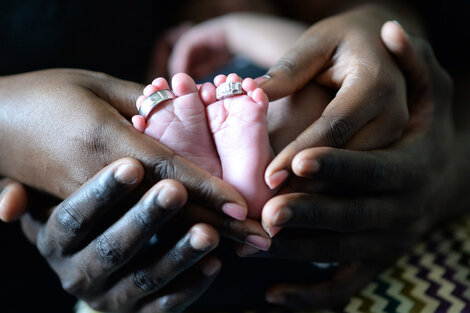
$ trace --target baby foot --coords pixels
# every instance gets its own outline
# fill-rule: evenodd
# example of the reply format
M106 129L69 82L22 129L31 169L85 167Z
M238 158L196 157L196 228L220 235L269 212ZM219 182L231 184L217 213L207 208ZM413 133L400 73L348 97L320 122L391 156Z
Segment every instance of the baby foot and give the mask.
M171 149L177 154L191 161L215 176L221 177L221 169L217 154L208 127L206 116L206 109L200 98L198 89L193 79L186 74L182 73L175 75L172 80L173 91L177 98L165 101L159 104L152 112L146 122L143 116L137 115L132 118L133 125L136 129L152 137ZM163 78L157 78L143 90L143 95L137 99L137 108L139 108L144 99L159 90L170 89L167 81Z
M251 77L243 80L236 74L231 74L227 77L221 74L214 79L216 87L225 82L242 82L242 87L246 94L235 96L218 101L215 98L215 87L211 84L204 84L201 88L201 98L207 106L207 115L210 129L212 133L222 166L223 179L236 188L247 200L249 217L259 219L263 205L274 193L264 182L264 172L272 157L272 153L269 141L267 126L267 120L268 98Z

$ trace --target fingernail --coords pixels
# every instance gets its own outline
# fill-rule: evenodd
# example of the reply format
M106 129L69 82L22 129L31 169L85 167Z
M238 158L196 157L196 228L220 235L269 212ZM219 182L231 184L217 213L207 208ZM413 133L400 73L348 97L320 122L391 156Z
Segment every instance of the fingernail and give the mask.
M302 160L297 166L297 172L306 175L313 174L317 172L320 168L320 163L316 160Z
M116 171L115 170L114 178L119 182L123 184L131 184L135 183L138 177L137 175L136 168L133 164L127 163L123 163L125 164L120 165Z
M209 238L206 234L199 230L199 228L195 227L190 230L190 244L193 249L200 251L204 251L209 249L213 247L214 245L213 241Z
M263 221L261 222L263 229L267 232L271 239L272 238L281 230L281 227L269 225Z
M269 248L271 244L271 240L267 238L257 235L250 235L246 237L245 242L250 245L254 247L263 251L267 251Z
M221 267L221 263L219 260L215 259L209 259L209 260L205 262L202 268L202 270L203 274L207 277L210 277L214 275L219 271Z
M169 187L163 187L158 193L156 200L157 205L158 205L164 209L168 209L168 210L180 208L183 204L178 201L174 201L178 199L177 192L178 191L173 188Z
M289 172L286 170L282 170L277 172L266 178L266 183L270 189L275 189L285 181L289 175Z
M254 80L257 84L259 86L264 83L271 79L271 76L267 74L266 73L265 75L258 77L255 79Z
M286 207L282 207L284 208L279 209L275 216L274 216L272 224L278 226L283 225L286 223L291 219L293 214L291 209Z
M271 238L272 238L278 234L282 228L283 227L276 226L272 226L269 228L269 232L268 232Z
M400 26L401 28L402 26L399 22L398 20L392 20L392 22Z
M236 247L235 250L238 256L243 257L244 257L258 253L260 251L259 249L249 245L240 245Z
M246 219L247 212L247 208L244 207L235 203L225 203L222 207L222 211L229 216L238 220L242 221Z
M284 297L280 294L268 293L266 296L266 300L268 303L279 304L284 303Z

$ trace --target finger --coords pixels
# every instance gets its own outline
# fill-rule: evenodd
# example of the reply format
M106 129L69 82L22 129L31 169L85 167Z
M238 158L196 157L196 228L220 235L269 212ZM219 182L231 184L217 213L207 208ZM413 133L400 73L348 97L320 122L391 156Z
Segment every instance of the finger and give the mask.
M266 298L267 302L295 309L308 309L312 310L325 309L341 309L348 304L351 297L355 295L384 268L376 263L361 263L357 262L343 264L338 268L333 276L330 280L309 286L294 284L278 284L269 288L266 294Z
M19 219L20 217L26 210L28 198L25 188L19 183L10 179L5 178L0 180L0 220L7 222L13 222Z
M378 118L365 125L355 134L349 140L344 146L344 149L351 150L360 150L364 151L369 150L383 148L388 146L401 138L404 129L409 119L408 107L403 107L402 110L397 111L396 107L393 109L385 110ZM390 106L391 109L394 106ZM382 134L379 136L376 134Z
M190 196L190 201L195 201L202 204L211 209L222 212L234 218L244 220L248 211L245 199L231 186L220 178L213 176L195 164L175 154L169 149L154 139L137 131L126 121L120 121L112 120L110 124L97 129L97 132L91 132L86 134L84 146L86 147L85 153L94 153L96 158L102 158L105 165L123 157L131 157L142 162L145 168L145 182L151 186L163 179L173 179L183 183ZM83 177L90 177L101 169L97 166L102 162L96 162L92 164L83 164L84 173L77 173ZM79 186L71 185L65 187L65 192L77 190ZM77 165L77 170L81 172L82 168ZM99 146L99 151L95 151L95 146Z
M377 229L382 229L390 226L390 224L405 225L406 221L413 220L413 216L418 214L409 210L396 210L397 205L392 199L377 197L363 197L359 196L341 197L333 197L311 194L292 193L290 194L277 196L267 202L262 211L262 225L271 236L275 235L270 230L276 227L291 228L320 229L331 230L343 232L353 232Z
M199 91L200 97L203 102L205 106L207 106L217 101L216 96L216 90L215 86L211 83L204 83L199 89Z
M194 302L201 297L214 281L221 268L221 261L214 257L206 257L201 261L197 265L181 275L174 283L169 286L171 290L149 296L153 301L142 306L138 312L142 313L167 312L185 312L186 308L190 306Z
M405 73L407 80L410 84L414 84L429 81L426 65L422 57L418 53L415 46L419 45L424 46L424 42L416 42L420 40L415 38L415 45L410 40L410 38L398 22L388 21L382 26L381 35L382 40L387 48L394 56L400 67ZM425 48L420 48L423 50L430 50L430 46ZM431 51L426 53L433 53Z
M122 279L115 285L109 289L107 298L116 299L113 303L118 307L107 309L113 311L127 303L135 303L136 301L161 290L180 274L198 262L219 244L219 237L217 231L207 224L195 224L189 231L180 241L166 253L158 258L155 263L143 268L137 270ZM102 302L96 304L102 306Z
M272 188L276 188L281 180L277 179L278 173L282 173L291 172L291 163L296 154L305 149L318 146L343 147L359 130L372 121L382 112L384 98L399 104L399 109L394 109L393 115L389 118L380 121L383 125L380 130L387 131L379 136L373 134L374 141L369 140L361 144L359 148L370 149L377 148L389 144L392 138L396 138L408 120L408 112L404 79L393 82L388 81L386 77L379 77L369 67L358 67L360 68L348 74L336 96L327 106L320 117L277 155L268 166L265 173L266 183ZM365 144L370 142L370 146Z
M141 164L135 160L127 158L117 161L106 167L58 206L49 219L46 225L38 234L38 248L43 255L48 255L56 250L65 253L72 251L78 244L83 245L82 239L91 231L103 215L111 209L140 183L144 174Z
M179 182L168 180L163 180L150 189L135 206L128 211L123 217L102 234L100 235L75 257L78 259L77 263L85 263L81 259L86 258L89 265L86 269L87 275L93 279L106 276L128 262L151 238L163 225L183 207L187 200L187 194L183 186Z
M340 39L336 36L332 35L325 36L320 33L316 33L314 28L310 28L298 41L274 66L270 68L267 74L270 78L260 83L260 87L265 91L271 101L273 101L289 95L299 90L319 72L332 55L338 44Z
M234 240L237 242L249 245L263 251L268 251L271 241L259 222L249 219L242 221L234 220L226 216L200 206L190 204L184 211L184 217L191 222L203 222L211 225L216 228L221 236Z
M420 167L419 161L397 153L382 153L380 150L371 152L361 152L330 148L309 148L301 152L294 158L292 167L295 174L302 177L349 185L357 190L379 191L390 190L404 190L418 183L416 176L406 169L411 169L415 170ZM400 168L399 172L396 168Z
M420 38L407 33L398 22L389 21L382 26L381 35L382 40L387 48L393 55L405 74L409 88L409 93L410 103L414 103L423 95L429 94L429 97L442 97L442 99L448 99L452 97L453 83L450 76L442 67L438 62L431 46L428 42ZM413 117L423 116L431 116L429 112L431 109L427 106L422 106L415 104L410 108ZM433 109L439 114L443 114L442 109L446 110L445 113L449 115L448 108L451 106L437 106ZM440 92L433 92L433 89L438 89ZM420 122L415 119L412 122Z

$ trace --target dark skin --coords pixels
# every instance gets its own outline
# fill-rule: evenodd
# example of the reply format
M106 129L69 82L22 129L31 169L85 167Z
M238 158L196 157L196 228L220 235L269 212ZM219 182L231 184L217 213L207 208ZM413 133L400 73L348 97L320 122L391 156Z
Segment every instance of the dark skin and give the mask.
M218 178L212 176L194 164L178 156L155 140L136 131L127 120L135 113L135 100L142 91L142 85L117 79L104 74L78 70L57 69L17 75L0 78L0 89L2 89L2 133L7 134L0 139L1 173L25 184L63 199L67 197L107 164L126 156L138 159L146 168L144 180L147 189L159 180L169 178L178 180L185 186L192 198L191 202L202 204L215 212L221 212L227 204L234 205L246 215L246 204L242 196L232 187ZM245 235L238 241L243 241L249 233L266 236L258 223L245 222ZM19 92L17 87L29 85L29 94ZM24 109L19 112L14 108L19 102ZM38 116L32 120L27 116ZM50 121L44 124L43 119Z
M90 304L95 309L117 312L181 312L204 292L213 281L221 266L220 261L208 254L220 243L218 233L213 226L202 223L196 223L171 246L156 253L149 250L146 254L137 256L138 251L183 208L187 201L188 195L182 184L173 180L162 180L146 192L138 202L122 209L114 224L107 224L106 213L119 208L118 202L122 201L141 185L144 174L144 167L136 159L121 159L106 167L55 208L46 222L40 222L28 213L22 219L22 226L29 240L35 244L42 255L58 275L65 290Z
M344 222L351 215L323 216L323 220L310 220L312 227L324 229L357 232L368 231L371 224L367 208L359 210L341 210L345 207L361 208L367 205L371 208L375 207L377 199L366 196L377 189L385 193L384 198L398 191L403 197L397 200L393 200L389 211L394 213L394 206L402 210L402 204L409 201L424 209L415 212L422 215L429 197L430 190L437 189L435 177L442 179L441 175L432 174L433 170L443 157L443 151L423 155L422 151L434 147L433 143L441 140L446 143L451 143L446 130L452 123L448 118L449 114L436 115L436 120L442 120L438 123L429 123L428 116L418 109L413 127L407 129L405 136L389 150L362 153L322 148L312 148L295 155L296 159L320 161L320 171L314 172L299 168L292 162L292 170L298 176L314 180L313 187L318 179L326 180L333 184L350 184L355 181L354 187L366 195L362 202L346 200L340 201L326 197L321 200L308 194L300 198L290 195L282 195L284 202L283 206L296 208L300 212L291 219L291 223L281 224L286 228L295 228L301 225L297 221L316 214L306 211L310 203L323 200L322 204L347 212L362 211L365 216L355 216L353 225ZM367 249L352 249L365 244L371 233L363 238L354 235L346 241L343 248L330 243L338 242L334 233L319 238L326 238L314 246L320 253L298 255L297 251L305 251L306 249L296 249L285 230L276 236L270 255L276 256L285 255L286 251L293 253L293 258L306 259L313 258L326 261L342 260L346 262L352 260L361 259L349 266L343 266L332 281L320 286L278 286L271 290L268 297L271 301L293 307L309 308L314 307L329 307L333 303L342 303L376 273L385 264L375 257L381 250ZM432 88L420 96L416 96L419 100L409 98L415 102L429 103L420 107L430 108L436 103L441 107L449 106L449 95L445 75L439 67L427 62L431 69L428 74L432 78L430 86L441 86L444 90ZM427 214L423 218L412 216L403 216L408 220L410 232L407 238L411 243L432 225L434 219ZM396 173L397 169L403 169L403 175L392 176L407 182L410 176L420 192L409 194L401 190L402 185L388 179L387 170ZM446 186L458 185L452 181L453 172L449 170L445 177L447 183L441 183ZM384 236L378 239L376 245L380 246L380 239L387 243L392 236L383 228ZM335 168L350 169L360 169L351 173L346 171L344 176L339 177ZM371 179L379 179L380 184L374 185L368 180L362 180L364 174ZM425 163L414 166L416 158L424 158ZM398 252L403 251L406 247L386 247ZM311 191L300 189L293 179L291 185L298 191ZM422 177L422 168L433 177ZM451 163L461 162L452 158ZM406 64L401 65L406 69Z
M281 284L272 287L267 293L267 301L289 307L300 309L316 309L328 307L341 307L370 280L435 226L464 213L467 208L456 203L467 203L468 195L462 195L462 190L468 181L468 166L464 156L469 154L468 131L460 130L456 132L451 113L453 84L451 78L436 60L428 43L418 38L410 37L396 23L388 23L382 30L382 38L387 47L396 57L407 78L409 91L410 118L402 138L387 149L361 152L330 148L310 148L297 153L291 165L296 176L285 189L283 194L272 199L266 206L274 218L267 222L268 226L281 226L285 229L276 236L268 253L259 253L264 257L288 257L293 259L343 263L329 282L308 286ZM354 192L333 197L318 192L320 181L328 183L330 189L338 186ZM312 230L299 237L295 231L298 227ZM321 166L316 170L312 170L311 162L318 162Z

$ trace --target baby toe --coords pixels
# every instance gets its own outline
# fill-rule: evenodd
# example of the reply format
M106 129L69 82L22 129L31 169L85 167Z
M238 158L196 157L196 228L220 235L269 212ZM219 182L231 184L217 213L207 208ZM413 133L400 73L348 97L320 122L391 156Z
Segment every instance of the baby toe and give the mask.
M157 90L158 92L158 88L154 85L150 84L146 86L143 91L143 95L146 97L147 97L156 92Z
M247 78L243 80L242 85L243 90L248 93L248 92L253 91L258 87L257 83L251 78Z
M175 75L174 75L172 79L172 87L174 92L177 97L182 96L199 91L194 80L188 75L184 73L179 73Z
M217 101L216 96L216 89L214 85L210 83L204 83L199 90L200 94L200 97L203 102L205 106L207 106Z
M142 102L146 97L143 95L142 95L138 97L136 101L136 105L137 109L140 109L140 107L142 103Z
M161 77L158 77L152 81L152 85L156 86L158 90L170 89L169 85L166 79Z
M238 75L234 73L232 73L228 75L226 81L229 82L242 82L242 78Z
M227 76L223 74L221 74L217 75L214 79L214 83L217 88L220 84L221 84L225 82L227 78Z
M259 105L264 109L267 110L268 104L268 98L267 96L261 88L257 88L251 93L251 97L255 103L256 102Z
M138 131L143 133L145 131L146 123L146 122L143 116L137 115L136 115L132 117L132 123L135 129L139 130Z

